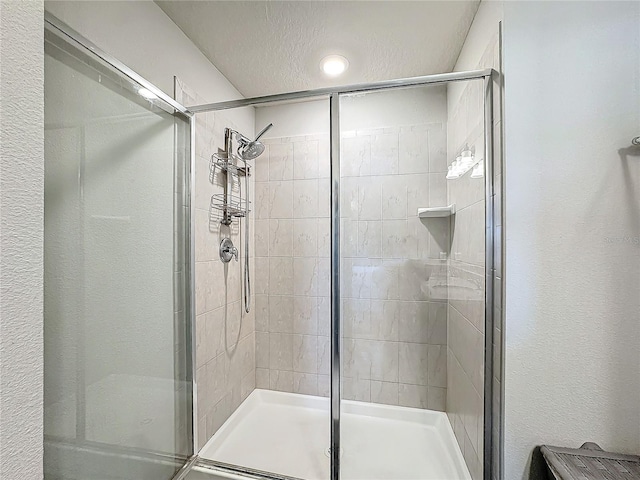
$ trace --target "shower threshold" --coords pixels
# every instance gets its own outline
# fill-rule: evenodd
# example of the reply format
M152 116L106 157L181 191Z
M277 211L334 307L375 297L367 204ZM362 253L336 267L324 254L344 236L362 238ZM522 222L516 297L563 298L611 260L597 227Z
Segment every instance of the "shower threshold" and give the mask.
M446 414L435 411L354 401L342 401L341 432L341 478L347 480L470 480L470 476ZM253 391L201 450L198 456L202 458L308 480L327 480L330 475L330 461L327 455L330 435L329 398L257 389Z

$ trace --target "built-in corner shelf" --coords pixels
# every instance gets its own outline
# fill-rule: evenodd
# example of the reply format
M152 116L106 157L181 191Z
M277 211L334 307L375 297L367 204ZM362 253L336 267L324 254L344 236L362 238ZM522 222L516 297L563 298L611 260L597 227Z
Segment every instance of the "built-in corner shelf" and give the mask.
M433 218L448 217L454 215L456 212L456 204L452 204L448 206L439 207L423 208L418 208L418 218Z

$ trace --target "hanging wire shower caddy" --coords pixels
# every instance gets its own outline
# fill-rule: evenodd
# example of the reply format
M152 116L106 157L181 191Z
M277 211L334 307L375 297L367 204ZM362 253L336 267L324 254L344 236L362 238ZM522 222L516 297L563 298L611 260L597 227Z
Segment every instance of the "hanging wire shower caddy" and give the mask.
M229 225L233 222L233 218L241 218L245 217L249 214L251 202L242 196L241 183L238 178L250 175L249 170L246 166L237 166L243 163L242 159L232 153L221 152L212 154L210 161L210 173L213 179L217 170L224 172L231 187L224 193L212 194L210 202L210 221L221 223L225 225Z

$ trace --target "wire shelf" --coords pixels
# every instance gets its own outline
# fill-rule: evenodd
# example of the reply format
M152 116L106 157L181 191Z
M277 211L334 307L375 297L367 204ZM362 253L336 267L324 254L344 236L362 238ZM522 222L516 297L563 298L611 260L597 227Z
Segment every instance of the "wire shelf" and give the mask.
M210 205L210 221L223 222L227 221L232 217L246 217L250 211L250 202L237 195L230 194L226 195L222 193L212 195Z
M243 160L239 157L231 153L228 158L225 153L215 153L211 155L210 166L211 175L214 175L215 170L218 169L234 176L244 176L247 174L247 170L246 166L238 166L244 164Z

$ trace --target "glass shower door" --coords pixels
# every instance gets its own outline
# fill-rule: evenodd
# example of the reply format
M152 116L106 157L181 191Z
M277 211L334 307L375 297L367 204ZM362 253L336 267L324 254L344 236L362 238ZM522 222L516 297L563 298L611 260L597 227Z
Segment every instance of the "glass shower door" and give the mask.
M45 478L53 480L129 479L170 479L192 452L191 399L186 282L189 269L185 258L189 200L184 184L189 162L189 122L157 98L151 100L140 86L50 29L45 34L45 294Z
M445 83L340 96L340 255L341 361L340 456L341 479L422 479L447 480L470 479L482 459L484 343L484 280L485 216L484 144L482 79L457 83L464 91ZM466 171L448 170L458 156Z

